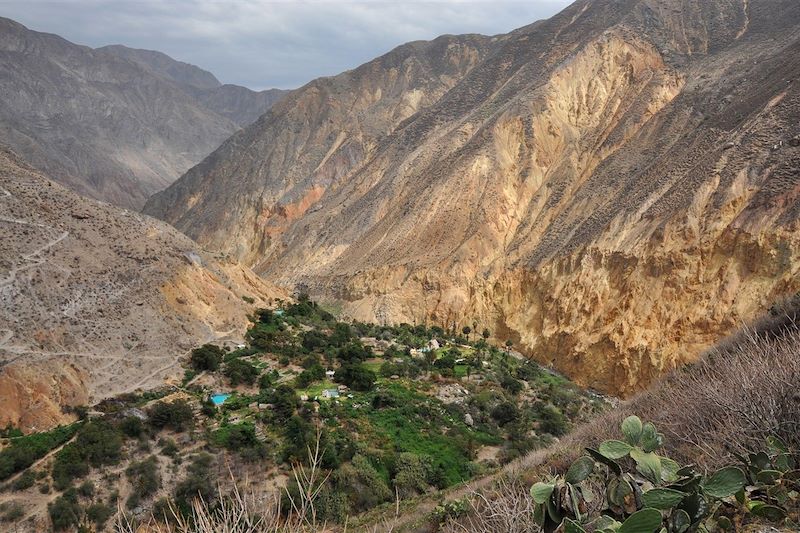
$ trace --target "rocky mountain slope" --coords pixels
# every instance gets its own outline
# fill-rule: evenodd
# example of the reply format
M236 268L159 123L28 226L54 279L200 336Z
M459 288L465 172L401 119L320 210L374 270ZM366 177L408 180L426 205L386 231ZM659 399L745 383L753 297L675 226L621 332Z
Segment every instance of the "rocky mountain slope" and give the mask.
M167 186L183 172L208 154L229 136L266 109L274 95L243 91L221 85L211 74L158 53L111 47L96 49L76 45L57 36L33 31L8 19L0 19L0 141L55 179L82 194L138 209L149 195Z
M0 395L3 399L0 428L10 423L28 430L44 429L67 419L63 406L88 405L107 396L163 383L164 378L182 373L175 359L200 343L213 338L241 335L247 323L247 314L270 299L284 294L236 263L201 250L195 243L160 221L82 197L40 175L6 151L0 152ZM243 296L255 299L253 304L245 303Z
M201 243L230 253L286 286L303 286L357 318L462 325L477 321L530 355L567 373L586 386L626 395L688 359L767 306L777 295L798 289L800 156L800 13L792 0L580 0L553 18L495 38L451 37L408 45L351 72L311 83L291 95L146 204L145 210L170 222Z
M272 89L257 91L233 84L223 84L211 73L196 66L175 60L161 52L129 48L121 45L110 45L100 49L136 62L157 75L164 77L175 83L195 98L208 109L242 126L251 124L270 107L288 93L288 90Z

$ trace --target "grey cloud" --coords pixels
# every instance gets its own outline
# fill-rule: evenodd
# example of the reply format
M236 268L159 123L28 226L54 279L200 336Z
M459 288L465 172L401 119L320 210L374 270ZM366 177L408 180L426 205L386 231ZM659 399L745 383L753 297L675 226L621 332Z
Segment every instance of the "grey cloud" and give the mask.
M0 3L0 15L14 19L35 30L56 33L72 41L95 47L112 43L162 51L177 59L195 64L212 72L222 81L259 89L269 87L294 88L320 76L332 75L357 66L405 42L421 39L431 39L446 33L502 33L552 15L568 4L569 0L547 0L472 2L449 1L423 2L394 2L376 0L355 2L318 1L306 2L252 0L226 1L174 0L166 1L144 0L72 0L52 1L30 0L5 0Z

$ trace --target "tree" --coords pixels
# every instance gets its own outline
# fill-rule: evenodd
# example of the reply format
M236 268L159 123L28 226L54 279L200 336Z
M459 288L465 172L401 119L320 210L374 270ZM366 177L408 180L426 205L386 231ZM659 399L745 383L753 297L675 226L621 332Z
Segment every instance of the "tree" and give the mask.
M225 353L217 346L209 344L206 344L198 348L192 350L190 358L191 366L197 371L216 371L219 367Z
M467 340L469 340L469 336L472 331L473 330L469 327L471 326L464 326L462 329L462 333L466 336Z
M245 383L252 386L259 374L258 369L253 365L247 361L240 359L234 359L227 363L225 368L224 373L230 380L232 385L236 386L240 383Z
M376 374L361 364L348 364L338 369L335 375L336 381L343 384L356 391L368 391L372 389L377 378Z
M513 341L509 339L505 343L507 353L508 352L510 351L513 345Z
M287 461L294 462L292 461L305 462L308 460L308 447L314 448L315 433L312 425L299 416L293 415L286 423L284 427L285 437L285 445L284 454Z
M293 415L299 401L299 399L294 389L284 384L282 384L277 387L273 393L271 402L274 406L273 412L275 417L279 420L283 421L288 419Z
M76 438L76 442L78 449L87 462L93 466L98 466L106 464L114 464L119 461L123 442L121 432L109 423L102 420L89 421L79 432Z
M358 341L353 341L340 348L338 352L337 357L342 364L356 363L360 363L371 357L372 353L370 348L366 347Z
M482 337L487 341L490 336L490 332L489 330L485 328L482 333Z

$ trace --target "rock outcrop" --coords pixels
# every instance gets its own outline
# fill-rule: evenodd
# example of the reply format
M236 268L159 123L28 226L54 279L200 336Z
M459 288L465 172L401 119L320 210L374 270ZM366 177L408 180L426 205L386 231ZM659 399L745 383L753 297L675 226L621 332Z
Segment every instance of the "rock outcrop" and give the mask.
M0 428L10 423L26 430L44 429L69 419L64 407L90 404L106 397L164 383L165 378L183 374L177 358L204 341L243 334L249 312L285 294L230 259L209 253L165 223L80 196L38 174L8 152L0 152L0 392L3 408L0 412ZM247 303L242 297L252 298L254 303Z
M265 111L281 95L270 92L256 93L247 89L222 85L211 74L193 66L178 62L163 54L115 46L95 49L77 45L54 35L32 31L8 19L0 18L0 143L10 147L27 161L61 183L82 194L138 210L151 194L165 187L208 154L233 133Z
M581 0L552 18L495 38L451 37L403 47L354 71L300 88L149 202L145 210L171 223L200 242L238 257L272 280L332 301L353 317L383 321L435 322L448 327L479 323L528 354L599 390L626 395L642 388L657 375L688 360L785 293L799 289L800 148L789 143L800 131L800 12L791 0Z

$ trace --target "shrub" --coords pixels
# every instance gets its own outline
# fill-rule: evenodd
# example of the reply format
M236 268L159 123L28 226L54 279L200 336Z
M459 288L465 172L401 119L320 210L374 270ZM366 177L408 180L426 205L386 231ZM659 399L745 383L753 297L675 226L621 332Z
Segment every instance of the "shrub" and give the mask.
M333 474L333 484L336 489L347 495L350 510L356 512L363 512L391 499L392 494L386 483L367 458L361 455L356 455L349 464L344 465Z
M518 394L522 391L523 387L522 383L518 380L507 374L501 379L501 386L511 394L516 396Z
M0 505L0 521L7 522L16 522L26 514L23 505L18 502L6 502Z
M27 470L18 477L11 485L12 490L16 491L20 491L25 490L33 486L35 480L35 476L33 472L29 470Z
M170 403L162 402L158 402L151 407L148 411L149 422L151 426L158 429L162 429L166 427L170 427L176 431L184 431L189 425L193 419L193 413L191 408L185 400L177 400Z
M190 360L191 366L197 371L217 371L224 356L223 350L216 346L210 344L206 344L198 348L195 348L191 353Z
M498 424L502 426L511 422L517 419L519 415L519 412L515 404L510 402L502 402L493 408L491 412L491 416Z
M88 498L94 495L95 488L93 482L90 480L86 480L78 487L77 492L82 496Z
M97 502L90 505L86 508L86 517L97 526L98 530L103 530L106 522L114 514L114 510L106 504Z
M135 416L128 416L119 422L119 427L123 434L131 438L139 438L144 432L145 427L143 421L139 418Z
M428 479L432 470L432 463L430 457L418 455L406 452L399 455L395 466L396 472L394 479L394 484L396 489L401 497L409 497L426 492L428 485Z
M555 406L549 404L536 407L536 416L539 421L539 429L554 436L561 436L566 434L569 428L569 423L565 415Z
M178 456L179 451L177 446L174 440L170 439L160 439L158 443L161 448L160 453L165 456L175 458Z
M175 493L175 499L178 510L186 517L191 511L191 503L194 499L199 498L206 502L211 502L215 493L211 477L211 466L213 462L213 458L210 454L203 453L194 457L192 462L187 470L187 476L176 486Z
M151 456L143 461L132 463L126 470L126 475L131 483L133 491L131 494L136 496L135 501L128 500L127 504L128 508L132 508L136 506L140 498L147 498L156 492L161 485L161 482L158 471L158 461L155 456Z
M73 491L68 491L48 505L48 512L54 531L59 531L76 528L79 524L82 512L80 505L77 500L77 494Z

